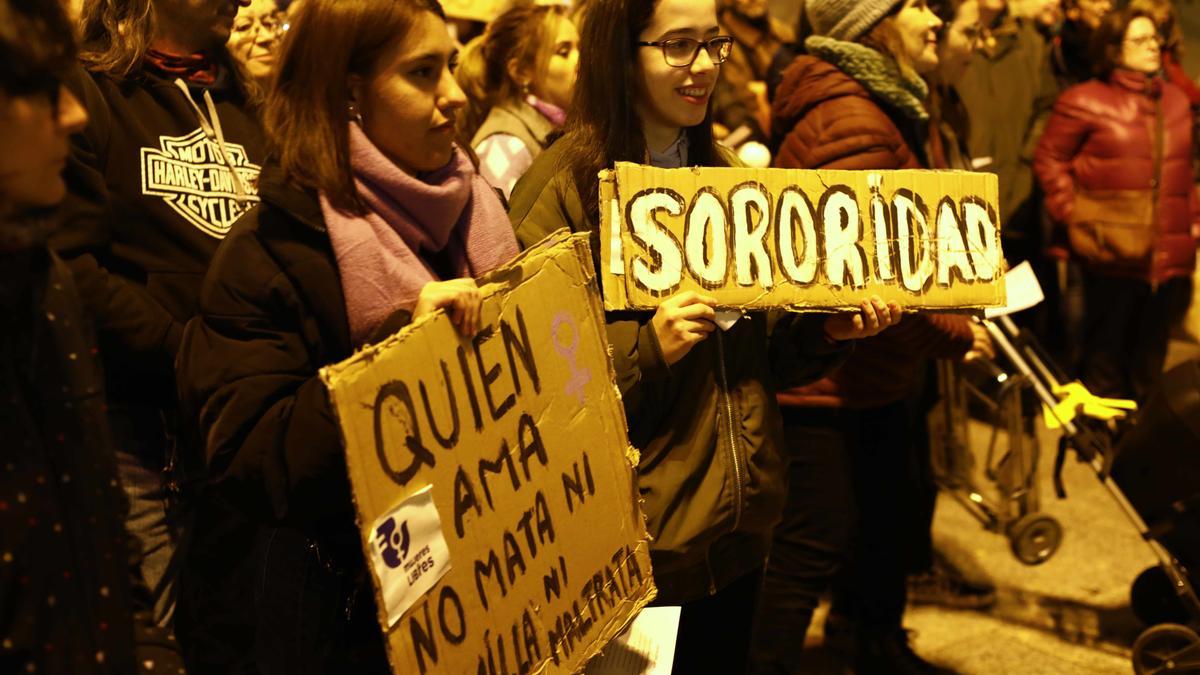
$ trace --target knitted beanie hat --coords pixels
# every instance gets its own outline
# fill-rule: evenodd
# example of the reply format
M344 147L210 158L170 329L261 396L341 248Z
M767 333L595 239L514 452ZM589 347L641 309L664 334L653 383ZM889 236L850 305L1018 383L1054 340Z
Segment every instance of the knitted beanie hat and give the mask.
M824 36L843 41L854 41L868 32L895 7L903 0L807 0L805 10L807 19L813 35Z

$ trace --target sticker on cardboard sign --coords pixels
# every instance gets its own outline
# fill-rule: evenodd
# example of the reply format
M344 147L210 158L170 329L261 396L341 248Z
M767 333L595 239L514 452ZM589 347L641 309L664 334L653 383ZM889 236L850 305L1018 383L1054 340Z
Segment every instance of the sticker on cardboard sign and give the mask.
M433 502L432 484L406 499L376 520L371 529L371 558L374 571L379 580L389 629L451 569L448 549L442 530L439 514Z

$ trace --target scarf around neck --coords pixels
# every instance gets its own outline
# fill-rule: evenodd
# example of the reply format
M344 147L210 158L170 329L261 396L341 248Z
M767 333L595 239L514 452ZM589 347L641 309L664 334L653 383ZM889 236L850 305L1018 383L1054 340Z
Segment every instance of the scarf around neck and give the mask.
M903 71L894 60L873 49L857 43L838 40L822 36L811 36L805 40L804 46L809 53L831 64L858 82L873 95L909 118L924 121L930 119L924 103L929 95L928 86L922 78L914 74Z
M145 66L155 71L168 80L182 79L189 84L200 87L211 87L217 83L220 73L219 63L206 52L197 52L186 55L180 55L170 54L153 49L149 49L146 53L144 59Z
M413 177L399 168L370 141L356 123L349 124L350 161L358 196L367 208L366 215L347 214L333 207L323 192L318 196L340 273L351 336L356 347L364 344L374 330L397 310L413 310L423 287L429 282L479 276L512 259L519 250L512 227L497 195L477 173L468 157L457 147L446 167ZM435 271L428 262L428 256L439 254L449 267ZM438 272L451 275L443 279Z

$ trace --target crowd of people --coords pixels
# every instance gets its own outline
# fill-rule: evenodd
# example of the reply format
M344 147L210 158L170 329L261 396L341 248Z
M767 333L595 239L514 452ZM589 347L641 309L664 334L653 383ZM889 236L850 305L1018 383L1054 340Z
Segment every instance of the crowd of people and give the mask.
M1200 217L1195 187L1200 90L1181 67L1181 28L1167 0L834 0L806 0L794 27L771 16L766 0L517 0L487 23L448 15L438 0L82 0L0 0L0 399L0 673L389 673L335 416L318 372L430 312L445 311L463 337L480 329L481 295L475 280L562 227L598 238L598 172L621 160L665 168L765 166L806 169L954 169L997 173L1005 258L1033 265L1048 302L1017 317L1095 394L1143 400L1162 372L1168 342L1191 303ZM647 521L658 604L682 606L674 673L800 673L805 636L821 598L833 595L824 633L860 673L946 673L915 652L902 623L909 602L986 607L995 596L937 556L930 535L936 495L925 416L937 391L927 374L937 358L969 363L996 357L986 330L966 314L916 313L869 296L855 312L774 316L754 311L722 330L713 297L687 291L665 298L656 311L607 313L605 328L633 445L641 452L636 479Z

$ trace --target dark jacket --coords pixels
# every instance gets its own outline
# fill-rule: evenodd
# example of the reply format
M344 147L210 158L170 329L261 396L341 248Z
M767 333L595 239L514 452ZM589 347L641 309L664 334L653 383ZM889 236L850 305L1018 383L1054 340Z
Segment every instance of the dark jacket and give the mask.
M1037 150L1035 168L1046 197L1047 210L1058 223L1070 223L1077 192L1088 190L1157 190L1158 200L1153 223L1145 223L1154 233L1154 250L1149 264L1134 266L1116 265L1092 266L1103 273L1140 279L1154 283L1175 277L1190 276L1195 266L1196 242L1192 228L1200 219L1191 161L1193 119L1188 99L1182 91L1170 83L1127 70L1116 70L1107 81L1092 80L1068 89L1059 99ZM1156 112L1161 107L1164 127L1162 173L1156 187L1154 152Z
M769 129L762 128L759 112L767 103L752 87L753 82L765 86L773 58L783 45L793 42L795 38L793 31L783 23L767 15L758 20L747 19L730 6L720 12L719 21L722 32L734 38L734 44L728 59L721 67L721 74L713 93L713 119L732 132L743 126L748 126L752 133L750 140L767 141Z
M356 526L340 432L318 369L348 358L353 351L337 264L316 195L287 185L278 169L266 168L259 184L263 203L239 221L216 252L200 293L198 315L187 325L178 360L179 397L186 417L197 420L210 476L208 492L247 515L260 527L255 594L259 628L274 635L269 644L260 643L260 664L273 663L266 671L306 673L386 671L382 640ZM237 551L227 561L232 565L251 551ZM399 317L385 331L404 325L407 317Z
M786 70L774 106L774 117L785 139L774 166L789 168L822 169L906 169L927 168L922 159L927 120L900 89L875 85L875 91L868 90L859 80L832 64L814 56L801 56ZM912 392L926 358L960 358L972 346L973 338L968 318L961 315L924 313L905 316L901 323L873 337L859 340L855 351L842 368L811 384L781 392L778 398L782 405L867 408L897 402ZM828 43L826 48L845 49ZM857 73L866 81L877 81Z
M138 557L137 544L123 530L128 505L119 486L105 411L103 380L91 325L69 271L63 263L43 248L0 254L0 430L0 550L0 673L133 674L142 658L150 658L173 673L180 663L161 631L152 628L142 586L131 579Z
M177 85L145 69L123 79L78 70L69 84L89 112L90 126L74 138L66 177L70 195L63 208L64 226L52 241L77 278L81 297L95 315L109 379L110 396L118 401L158 405L174 397L173 362L185 322L194 314L201 279L216 248L236 218L257 202L255 185L263 152L261 131L240 90L232 85L210 89L229 159L236 167L246 194L240 199L216 140L207 137L196 111ZM192 99L209 116L203 90L192 89Z
M966 143L973 159L990 159L990 163L979 168L998 175L1000 220L1004 225L1004 237L1039 241L1041 237L1040 205L1034 193L1033 152L1059 90L1050 67L1049 47L1033 25L1008 17L992 33L994 40L976 51L960 81L954 86L967 110L970 128Z
M754 313L697 345L681 361L667 367L650 322L652 312L609 312L607 318L607 334L629 424L631 443L641 451L637 480L653 542L651 554L660 601L685 602L713 593L764 564L771 531L781 512L784 489L780 416L773 396L777 387L815 379L840 362L848 350L827 345L820 326L825 316L787 316L771 326L766 313ZM587 214L563 160L565 145L561 140L540 156L513 192L510 213L519 242L528 247L561 226L576 232L599 232L594 214Z
M1057 81L1059 89L1063 90L1091 79L1094 75L1090 46L1093 30L1083 21L1068 20L1063 23L1059 32L1051 44L1051 61L1052 71Z

